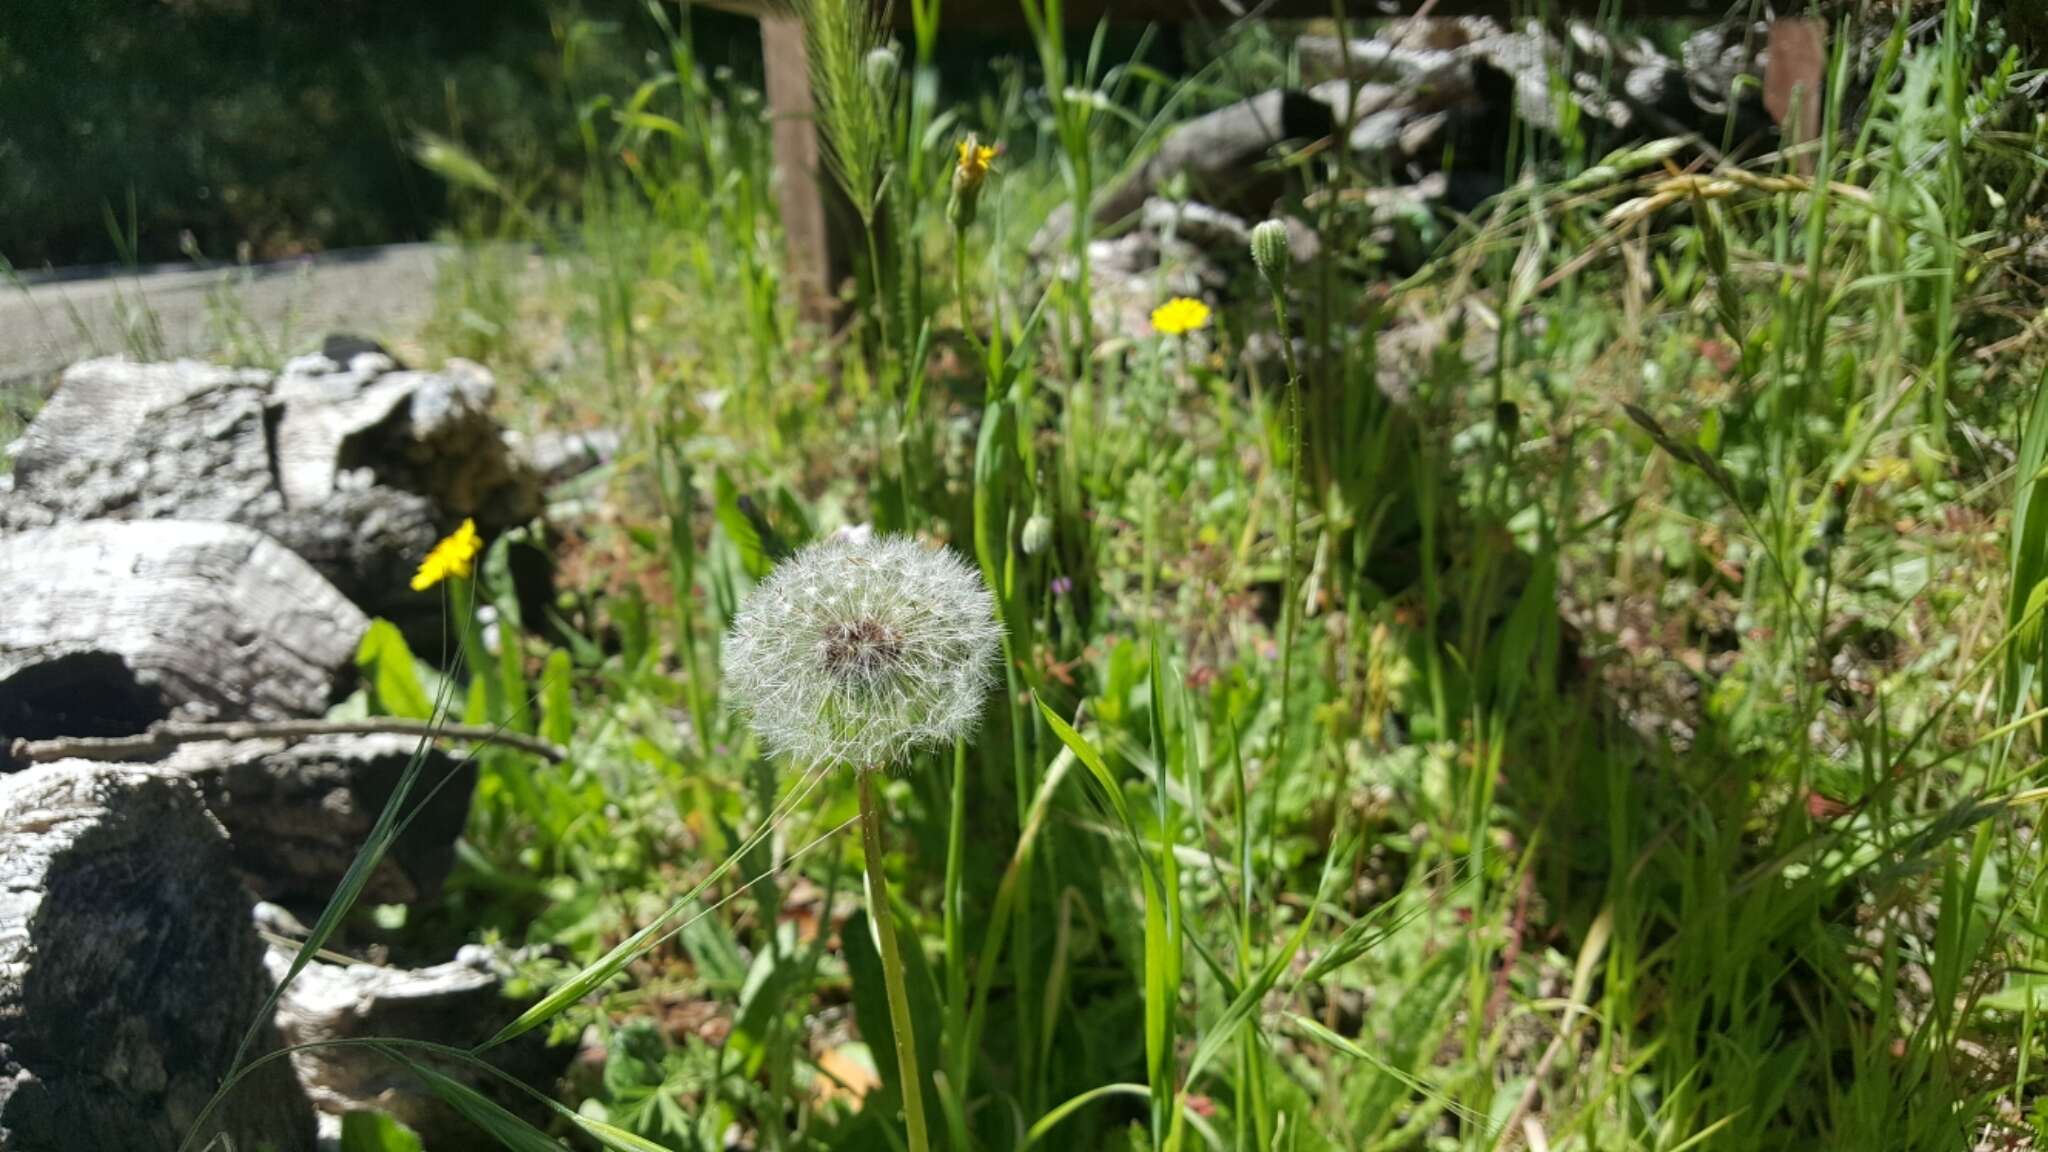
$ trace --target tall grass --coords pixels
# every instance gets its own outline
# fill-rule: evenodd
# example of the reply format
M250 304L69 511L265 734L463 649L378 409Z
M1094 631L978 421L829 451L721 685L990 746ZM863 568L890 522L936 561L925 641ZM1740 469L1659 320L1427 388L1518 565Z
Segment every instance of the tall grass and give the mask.
M2022 1147L2038 1123L2039 697L2044 576L2040 306L2005 242L2040 204L2043 128L2014 102L2026 77L1967 0L1951 0L1940 38L1891 22L1868 99L1852 106L1847 35L1837 36L1820 142L1717 167L1683 141L1641 142L1604 156L1575 128L1521 145L1503 191L1404 276L1379 263L1359 159L1316 143L1285 160L1299 182L1285 207L1323 240L1277 297L1245 281L1194 344L1098 330L1085 258L1064 276L1027 268L1024 243L1056 202L1072 207L1071 257L1086 256L1092 194L1223 76L1285 76L1273 39L1247 38L1178 86L1146 62L1111 63L1105 33L1068 40L1057 0L1027 4L1037 75L977 109L938 87L941 7L919 3L908 74L870 72L879 28L824 0L807 9L826 134L871 243L852 336L802 329L780 302L765 127L754 96L710 77L670 13L671 59L635 93L578 93L588 154L582 214L544 229L569 271L528 308L562 317L563 370L531 378L536 401L631 431L603 513L570 525L561 611L508 632L472 708L504 723L538 723L576 752L566 766L489 765L458 890L472 923L557 950L525 971L540 999L502 1031L598 1040L605 1070L555 1123L611 1147L715 1148L735 1129L763 1148L899 1148L905 1111L924 1113L941 1147L1776 1149ZM932 535L976 560L1007 624L1003 694L979 735L885 782L895 856L869 856L905 947L885 964L862 917L835 902L850 871L854 781L767 764L722 707L716 641L749 588L797 543L860 520ZM947 168L968 131L1006 146L972 225L946 223ZM919 1084L887 1057L891 1001L912 1006ZM721 1025L651 1035L645 1021L704 1003ZM1255 332L1286 338L1283 376L1240 355ZM532 358L482 346L513 381Z

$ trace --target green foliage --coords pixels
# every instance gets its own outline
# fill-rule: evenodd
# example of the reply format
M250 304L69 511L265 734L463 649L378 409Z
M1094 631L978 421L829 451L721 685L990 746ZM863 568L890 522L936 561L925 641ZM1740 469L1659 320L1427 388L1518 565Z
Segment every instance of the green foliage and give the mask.
M345 1113L342 1119L340 1143L341 1152L424 1152L418 1138L402 1124L379 1113L363 1111Z
M481 346L529 419L610 422L628 443L562 526L564 595L545 621L522 615L496 548L471 594L498 609L493 638L456 621L471 720L529 728L572 751L562 766L486 750L452 915L518 945L532 1004L497 1035L597 1039L603 1064L571 1081L556 1128L614 1147L718 1148L733 1129L764 1150L901 1148L906 1100L923 1100L936 1145L956 1149L1633 1149L1952 1148L2019 1138L2042 1088L2038 924L2048 921L2048 877L2032 827L2039 809L2044 392L2035 303L2006 243L2041 206L2043 127L2016 104L2019 75L1959 0L1948 38L1913 43L1892 24L1866 106L1832 84L1826 147L1735 167L1664 139L1601 154L1574 118L1518 143L1515 173L1480 211L1426 222L1444 238L1406 269L1365 195L1383 175L1324 145L1274 157L1317 252L1268 284L1245 259L1208 328L1181 338L1102 332L1087 273L1048 278L1022 254L1045 213L1143 156L1180 113L1286 71L1275 41L1247 32L1185 84L1113 58L1107 36L1062 38L1059 4L1028 4L1038 54L994 100L946 108L933 7L918 6L914 57L870 69L873 28L828 4L809 14L844 100L875 119L839 127L875 192L866 264L842 333L811 331L783 303L759 99L709 74L685 21L633 97L580 110L586 173L572 244L528 218L563 270L505 308L556 322L548 356L510 324ZM886 779L887 851L853 844L854 780L764 760L723 699L720 636L755 583L804 540L859 523L926 534L974 560L1007 624L1004 679L977 734ZM434 687L386 626L365 639L362 671L377 709L420 709ZM945 220L951 141L967 132L1006 145L970 225ZM439 167L463 185L518 203L520 182L443 153ZM891 969L913 1028L915 1062L892 1060ZM901 963L884 961L863 908L888 908ZM449 1091L514 1147L533 1137ZM1280 368L1252 353L1286 328Z

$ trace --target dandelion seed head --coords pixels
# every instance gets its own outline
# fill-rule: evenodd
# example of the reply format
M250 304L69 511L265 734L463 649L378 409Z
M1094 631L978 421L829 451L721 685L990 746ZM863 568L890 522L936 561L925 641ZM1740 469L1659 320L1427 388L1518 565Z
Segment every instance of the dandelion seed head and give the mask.
M828 764L877 769L900 761L921 747L947 743L973 730L993 679L993 664L1001 633L992 596L975 569L947 550L926 546L909 537L843 535L803 549L758 584L738 614L724 650L727 691L770 753L805 765Z

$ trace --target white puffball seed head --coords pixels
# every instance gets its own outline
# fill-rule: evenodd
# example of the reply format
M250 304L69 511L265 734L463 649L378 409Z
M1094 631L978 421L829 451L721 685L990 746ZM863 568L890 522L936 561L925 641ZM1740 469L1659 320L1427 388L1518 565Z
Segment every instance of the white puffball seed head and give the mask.
M975 569L945 549L925 546L907 536L843 537L808 546L779 566L753 590L736 619L724 649L727 693L771 754L807 765L828 764L878 769L900 761L919 748L951 742L973 730L988 692L1001 633L994 599Z

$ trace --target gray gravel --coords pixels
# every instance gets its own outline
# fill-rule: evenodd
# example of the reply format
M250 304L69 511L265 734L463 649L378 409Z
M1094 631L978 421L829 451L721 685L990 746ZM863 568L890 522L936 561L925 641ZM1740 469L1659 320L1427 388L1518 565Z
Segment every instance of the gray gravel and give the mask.
M260 265L219 268L170 265L138 270L96 269L24 275L15 283L0 281L0 395L45 392L63 366L88 357L124 353L153 359L267 349L280 357L312 347L332 328L390 342L409 336L429 313L438 266L454 249L438 244L407 244L340 251Z

